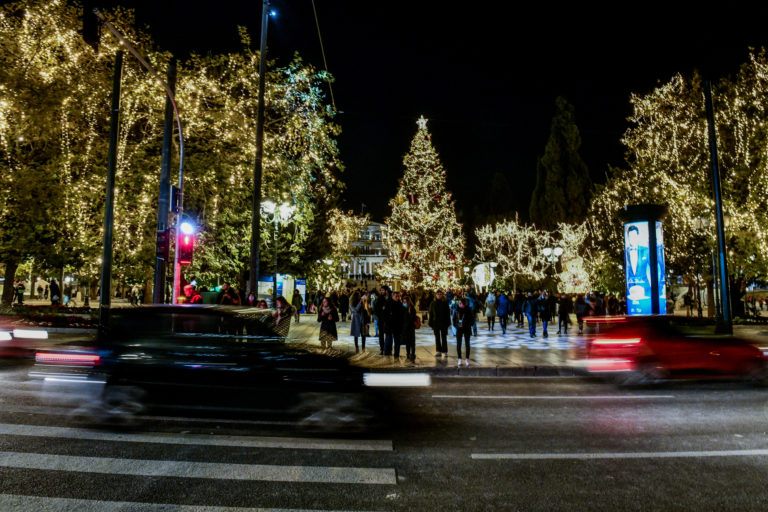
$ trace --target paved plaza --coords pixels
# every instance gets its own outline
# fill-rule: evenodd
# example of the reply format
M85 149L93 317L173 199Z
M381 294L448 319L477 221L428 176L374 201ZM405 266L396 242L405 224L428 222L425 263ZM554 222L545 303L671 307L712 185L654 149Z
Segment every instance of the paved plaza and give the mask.
M543 338L540 323L537 327L537 337L531 338L527 328L509 327L504 335L497 323L493 331L488 330L486 322L479 322L477 336L471 336L470 367L462 366L462 372L483 369L528 369L525 373L539 373L545 368L572 372L582 359L587 337L576 334L577 328L569 330L569 335L556 335L557 329L550 324L548 338ZM448 358L437 357L433 331L426 325L416 331L416 361L412 362L405 359L405 348L401 347L400 358L381 356L377 337L366 338L366 350L350 357L352 361L360 365L379 368L384 367L418 367L456 369L458 361L456 347L456 338L449 328L448 337ZM319 325L314 315L302 315L300 323L292 325L289 335L291 339L319 346ZM349 321L337 323L339 338L332 349L349 353L355 353L354 340L349 334L351 325Z

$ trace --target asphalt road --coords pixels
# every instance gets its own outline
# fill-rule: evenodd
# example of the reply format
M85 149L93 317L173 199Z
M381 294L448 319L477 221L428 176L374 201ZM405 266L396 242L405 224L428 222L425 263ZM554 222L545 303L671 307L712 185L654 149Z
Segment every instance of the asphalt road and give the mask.
M435 380L432 388L391 393L396 404L391 426L370 436L340 437L307 437L290 425L251 421L155 416L129 431L91 429L76 424L58 404L39 404L38 385L27 378L28 367L0 368L0 511L113 510L150 511L301 510L767 510L768 501L768 390L737 383L687 383L626 390L585 378L486 379L465 377Z

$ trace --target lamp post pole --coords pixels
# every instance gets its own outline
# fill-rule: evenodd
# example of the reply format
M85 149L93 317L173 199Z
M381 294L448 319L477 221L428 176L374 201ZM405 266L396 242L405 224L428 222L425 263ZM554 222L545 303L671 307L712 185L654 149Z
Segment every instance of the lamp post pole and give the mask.
M253 182L252 223L251 244L251 262L249 278L250 291L256 296L259 273L260 221L263 156L264 107L266 56L266 46L270 0L263 0L260 48L259 77L256 135L256 152Z
M123 62L123 51L118 51L115 58L111 110L110 135L108 154L107 179L104 225L104 235L102 261L98 340L103 340L109 320L109 310L111 302L112 247L114 216L114 191L118 136L120 103L121 77Z
M722 209L721 190L714 119L713 106L710 80L705 80L704 87L707 119L708 123L708 133L715 205L716 228L718 249L718 271L720 283L720 297L722 316L718 324L718 331L725 333L732 333L732 326L730 296L728 288L728 275L727 268L723 213Z

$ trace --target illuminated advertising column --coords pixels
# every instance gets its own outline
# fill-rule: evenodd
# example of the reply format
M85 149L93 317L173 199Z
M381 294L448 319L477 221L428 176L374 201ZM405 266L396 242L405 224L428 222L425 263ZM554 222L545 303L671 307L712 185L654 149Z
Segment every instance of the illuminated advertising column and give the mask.
M622 210L620 215L624 222L624 259L623 266L625 271L627 311L628 315L637 315L666 314L666 289L662 223L659 219L666 213L666 207L662 205L631 205Z

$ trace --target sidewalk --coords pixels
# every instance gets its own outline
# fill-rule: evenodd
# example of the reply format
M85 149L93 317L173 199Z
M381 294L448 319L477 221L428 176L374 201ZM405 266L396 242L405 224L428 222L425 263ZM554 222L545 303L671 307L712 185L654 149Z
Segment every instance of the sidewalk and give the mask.
M426 325L416 331L416 360L412 362L405 359L405 346L401 347L400 358L380 355L378 337L366 337L366 350L355 354L354 340L350 335L350 322L338 322L339 341L333 343L333 349L350 355L350 361L354 364L377 370L391 369L414 370L426 370L435 375L498 376L571 376L578 372L578 360L582 359L587 337L574 334L579 330L571 329L568 335L557 335L556 323L553 331L550 323L548 338L543 338L539 323L536 338L530 338L527 328L508 327L506 335L502 335L500 327L496 324L493 331L489 331L485 323L478 323L478 335L471 337L470 365L458 367L458 362L455 337L450 329L448 333L448 358L436 357L435 342L432 330ZM291 324L289 339L319 347L319 325L315 315L302 315L300 322Z

